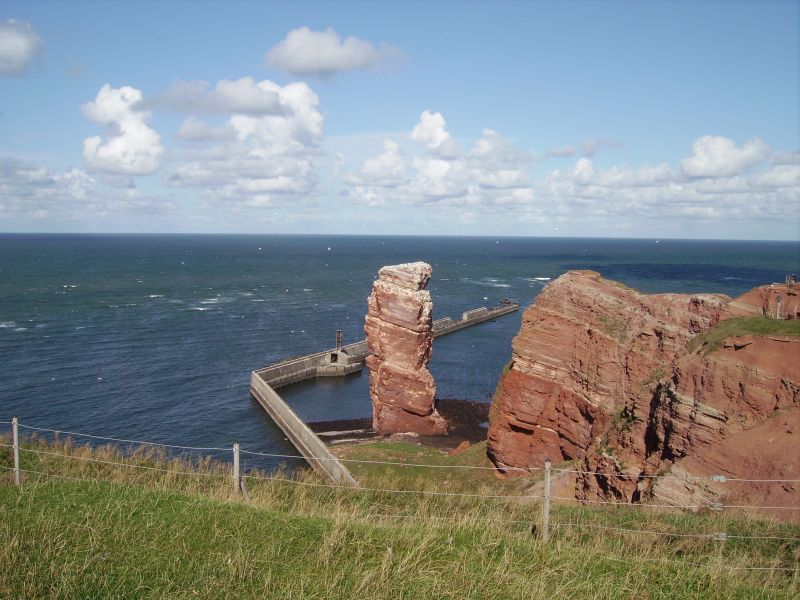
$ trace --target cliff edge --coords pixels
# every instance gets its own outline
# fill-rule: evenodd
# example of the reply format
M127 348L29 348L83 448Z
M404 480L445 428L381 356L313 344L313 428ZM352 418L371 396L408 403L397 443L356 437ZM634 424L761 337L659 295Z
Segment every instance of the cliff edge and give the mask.
M589 271L571 271L550 283L524 313L521 328L512 345L512 360L501 375L490 412L488 455L501 473L512 467L540 467L546 457L556 463L577 459L579 473L574 480L574 496L579 499L601 499L631 502L656 498L666 504L706 504L712 502L789 506L796 502L797 483L744 482L699 480L699 476L722 475L729 479L800 479L800 322L764 318L775 310L775 298L781 296L783 315L797 315L800 290L789 286L762 286L734 300L719 294L644 294ZM798 511L770 512L771 516L796 519Z

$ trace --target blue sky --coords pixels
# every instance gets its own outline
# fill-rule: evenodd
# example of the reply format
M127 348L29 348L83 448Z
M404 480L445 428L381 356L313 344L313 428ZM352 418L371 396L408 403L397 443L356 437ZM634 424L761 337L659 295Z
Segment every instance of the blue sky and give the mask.
M800 5L796 2L628 2L611 2L142 3L6 2L0 7L0 231L352 233L800 239Z

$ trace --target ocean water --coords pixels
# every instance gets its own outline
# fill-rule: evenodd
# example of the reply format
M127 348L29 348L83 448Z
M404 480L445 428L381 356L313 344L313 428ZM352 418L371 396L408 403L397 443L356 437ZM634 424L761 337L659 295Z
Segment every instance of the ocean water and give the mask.
M423 259L433 265L432 294L435 318L450 316L509 297L527 307L548 280L570 269L588 268L646 292L718 292L736 296L757 285L782 280L788 272L800 273L800 243L760 242L522 238L315 236L0 235L0 421L17 415L22 423L55 429L189 446L229 446L236 440L246 449L295 455L295 451L248 393L249 371L281 359L332 347L336 329L342 329L346 343L362 339L366 300L380 266ZM519 325L521 312L435 340L430 369L437 380L438 397L489 401ZM325 379L284 388L281 393L304 420L313 421L370 416L367 372L344 379Z

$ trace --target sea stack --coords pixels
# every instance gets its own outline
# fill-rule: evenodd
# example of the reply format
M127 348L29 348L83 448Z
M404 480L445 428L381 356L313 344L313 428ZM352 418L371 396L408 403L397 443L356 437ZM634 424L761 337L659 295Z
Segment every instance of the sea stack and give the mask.
M426 435L438 435L446 433L446 424L435 408L435 382L427 367L432 352L432 304L429 292L425 289L431 277L432 267L424 261L383 267L368 299L368 310L365 325L369 354L365 362L370 371L370 393L373 406L373 428L380 433L398 433L413 432Z

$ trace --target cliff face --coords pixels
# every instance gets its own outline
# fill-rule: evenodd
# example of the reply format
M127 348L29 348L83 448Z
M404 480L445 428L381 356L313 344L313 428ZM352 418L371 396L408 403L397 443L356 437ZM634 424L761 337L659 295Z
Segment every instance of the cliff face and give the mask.
M370 392L373 405L373 428L380 433L413 432L430 435L443 434L446 429L445 422L435 409L435 383L427 367L432 348L432 305L429 292L425 289L431 277L431 265L419 262L381 268L368 301L368 312L365 324L369 354L365 362L370 371Z
M520 334L514 339L512 362L500 378L490 414L488 453L498 468L541 466L543 460L580 459L583 469L597 474L578 476L575 494L580 499L603 498L630 501L653 497L680 504L711 501L723 494L755 494L757 487L726 484L696 484L693 479L649 479L653 474L716 474L744 478L797 478L800 474L800 437L796 434L800 410L800 338L773 336L748 336L728 338L720 349L710 352L688 350L691 339L724 319L739 314L761 314L762 297L773 298L780 290L752 292L732 302L723 295L642 294L587 271L569 272L546 287L524 314ZM760 492L780 496L780 485ZM768 449L761 447L761 434L772 440ZM776 447L782 460L769 460Z

